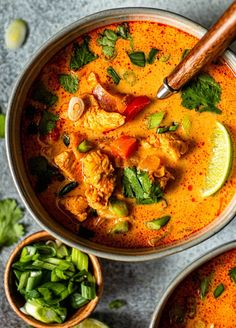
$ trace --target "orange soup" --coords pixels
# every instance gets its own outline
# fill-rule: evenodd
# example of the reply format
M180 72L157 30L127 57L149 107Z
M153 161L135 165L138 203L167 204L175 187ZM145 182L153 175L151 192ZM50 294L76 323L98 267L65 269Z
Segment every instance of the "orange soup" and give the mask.
M216 127L216 122L221 122L231 134L232 141L236 139L235 106L235 95L236 85L234 73L223 61L216 62L208 67L180 92L165 100L157 100L156 93L163 80L184 57L197 42L196 38L173 27L145 21L116 24L97 29L69 44L51 59L42 70L28 95L22 119L22 145L26 168L33 187L46 210L57 220L79 234L96 242L116 247L133 248L148 247L170 244L188 237L202 229L218 217L229 203L235 193L236 179L235 163L228 179L217 193L206 197L202 194L205 184L209 161L213 152L212 136Z
M236 251L235 249L215 258L202 266L197 270L192 273L179 285L171 296L164 310L159 326L161 328L231 328L236 327Z

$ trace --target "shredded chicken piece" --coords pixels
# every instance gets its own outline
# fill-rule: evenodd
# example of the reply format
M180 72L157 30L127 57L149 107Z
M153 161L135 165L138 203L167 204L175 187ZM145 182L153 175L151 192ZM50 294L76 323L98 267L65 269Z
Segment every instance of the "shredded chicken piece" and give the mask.
M63 209L70 212L71 213L81 222L85 220L87 218L88 212L87 214L88 204L87 199L81 196L69 196L63 198L59 201L59 205L61 205Z
M63 173L65 176L72 180L79 181L81 181L81 168L80 164L77 160L74 154L73 150L68 150L61 153L54 157L54 161L55 163Z
M174 177L161 162L159 156L155 155L149 155L139 162L139 168L142 170L148 171L151 179L157 178L160 184L160 186L163 190L165 188L167 184L170 179L174 180Z
M86 187L85 195L90 206L95 209L101 209L105 208L108 204L108 200L114 190L115 184L114 169L107 155L102 153L98 150L96 151L92 151L89 153L82 159L83 167L84 180Z
M93 94L97 99L101 107L105 110L111 112L123 112L125 108L125 95L119 94L112 94L105 89L99 82L98 78L94 72L91 72L88 77L87 80L93 89Z
M182 140L179 136L173 133L164 133L166 134L156 135L151 135L147 138L147 142L151 145L155 146L156 147L161 147L161 150L166 154L173 160L176 161L183 155L187 152L188 148L188 147L187 143Z
M100 108L96 100L93 96L90 96L89 99L90 103L90 107L83 116L82 119L82 123L85 128L93 129L94 130L103 132L115 129L121 126L125 123L125 116L122 115L118 113L112 112L108 112Z

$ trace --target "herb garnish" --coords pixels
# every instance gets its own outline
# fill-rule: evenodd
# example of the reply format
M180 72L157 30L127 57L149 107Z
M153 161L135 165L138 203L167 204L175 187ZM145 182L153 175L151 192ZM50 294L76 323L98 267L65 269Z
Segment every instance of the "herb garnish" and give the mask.
M78 90L78 86L79 82L77 77L73 75L69 74L62 74L59 76L59 80L61 85L64 89L64 90L73 94Z
M65 196L68 193L74 189L78 186L78 182L74 181L73 181L71 182L70 182L64 186L62 188L58 193L58 196L61 197Z
M34 86L32 91L32 95L31 96L33 100L40 102L48 106L49 107L55 104L55 103L58 99L57 95L53 94L53 93L46 89L45 85L40 81L38 81Z
M65 134L63 136L63 142L66 147L68 147L70 144L70 139L69 135Z
M150 204L158 202L162 199L163 195L163 191L160 187L158 182L152 182L149 177L147 172L137 169L134 167L132 168L126 167L123 172L122 186L123 190L123 194L127 197L131 198L135 198L138 204Z
M23 225L18 223L18 221L22 219L23 215L23 210L19 207L17 205L16 201L13 199L3 199L5 200L0 200L0 249L4 246L9 246L16 242L20 237L24 235L24 229Z
M157 48L151 48L151 49L147 58L147 62L150 64L152 64L155 60L155 58L159 51Z
M209 287L212 277L212 275L210 275L205 277L201 280L200 287L200 296L202 300L204 299L208 291Z
M146 227L151 230L159 230L163 227L170 221L171 217L172 216L167 215L165 216L164 216L160 218L151 220L152 221L145 222Z
M236 285L236 267L232 268L229 272L229 275L230 277L234 282Z
M111 59L115 57L116 51L115 47L116 43L116 41L120 38L127 40L130 40L130 45L133 50L133 39L130 33L128 23L124 23L121 25L117 25L117 30L105 29L102 34L101 33L97 40L97 44L102 47L102 51L106 58Z
M128 55L130 59L133 64L140 67L144 67L146 63L145 55L144 52L140 51L135 51L137 52L128 53Z
M171 55L172 54L163 54L159 59L160 62L166 62L170 59Z
M95 54L90 50L89 45L90 38L89 36L85 36L82 43L81 44L75 43L74 46L73 53L70 62L70 69L75 71L79 69L90 62L93 61L98 58L98 55Z
M28 162L28 166L29 168L30 174L36 177L36 186L35 188L38 193L42 192L47 189L48 185L51 183L54 178L60 181L63 181L64 179L63 175L61 174L57 168L49 164L48 160L43 156L38 156L34 157L31 157Z
M158 127L157 132L158 134L162 134L168 132L174 132L178 129L179 125L179 123L175 122L173 122L172 125L168 126L164 126Z
M154 113L148 116L148 129L157 128L161 123L165 115L165 112L156 112L158 113Z
M185 49L182 54L181 59L182 60L188 55L191 49Z
M55 129L57 120L59 119L59 116L52 113L53 112L47 111L43 111L43 113L41 119L39 123L39 131L40 135L44 135L43 136L51 132Z
M128 303L124 300L116 299L118 300L114 300L109 303L109 308L112 309L119 309L127 304Z
M110 233L113 234L120 234L125 233L129 231L129 225L128 221L123 221L125 220L117 222L111 230Z
M184 86L182 90L182 105L190 110L194 109L198 112L203 112L207 111L216 113L217 114L221 114L222 112L216 105L220 102L221 98L221 86L209 75L204 73L199 75Z
M213 293L215 298L217 298L224 292L224 288L225 289L223 284L222 283L218 285L214 291L214 293Z
M112 66L111 66L107 68L107 73L112 79L115 84L118 85L121 79L117 72L116 72Z

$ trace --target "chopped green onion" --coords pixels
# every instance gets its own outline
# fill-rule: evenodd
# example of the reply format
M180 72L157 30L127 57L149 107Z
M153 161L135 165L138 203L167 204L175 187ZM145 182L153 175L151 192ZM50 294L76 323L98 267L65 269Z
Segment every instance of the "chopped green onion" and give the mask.
M30 275L30 272L26 272L28 271L24 272L21 274L18 286L18 288L16 289L20 290L25 289L25 288L27 284L28 279Z
M181 60L183 60L189 53L191 49L185 49L182 54Z
M148 128L150 129L158 127L161 123L165 115L165 112L157 112L159 113L154 113L149 116L148 119Z
M79 144L77 150L78 148L78 151L82 153L86 153L87 152L93 148L92 144L88 141L86 140L83 141Z
M127 70L123 75L124 80L129 84L129 85L134 86L137 81L137 79L135 73L131 70Z
M171 55L172 54L166 54L162 55L159 59L159 61L164 62L166 62L170 59Z
M137 52L129 53L128 54L128 55L132 63L137 66L144 67L146 63L145 55L144 52L140 51L135 51Z
M82 271L83 270L89 271L88 270L88 264L89 260L88 255L74 248L72 248L72 262L77 268L78 269Z
M202 300L204 299L208 291L210 283L211 277L212 276L207 276L203 278L200 284L200 296Z
M225 289L223 284L222 283L218 285L214 291L214 297L216 298L220 297L222 293L223 293Z
M191 126L191 122L188 115L185 115L182 121L182 127L186 135L188 136L190 132Z
M33 254L34 256L37 250L36 247L32 246L25 246L22 250L21 254L20 259L19 261L24 263L27 262L31 261L33 256Z
M169 127L160 127L157 129L157 133L160 134L164 133L169 132Z
M126 305L128 303L124 300L116 299L118 300L114 300L109 303L109 308L112 309L118 309Z
M158 230L165 226L170 220L171 218L171 216L167 215L160 218L156 219L155 219L151 221L146 222L145 224L148 229L153 230Z
M229 275L233 282L236 284L236 267L232 268L229 272Z
M112 229L111 232L111 234L120 234L125 233L129 231L129 223L126 221L121 221L117 223L116 223Z
M176 131L179 125L177 122L173 122L173 124L169 127L169 131L172 132Z
M155 61L155 58L159 51L157 48L152 48L149 53L147 60L148 63L151 64Z
M118 85L121 79L117 72L116 72L112 66L111 66L107 68L107 73L112 79L115 84Z
M70 296L70 301L72 308L77 309L83 306L89 302L89 300L83 297L82 296L82 295L76 292L75 294L74 292L74 294Z
M83 281L81 284L81 293L82 297L84 297L86 299L91 300L95 298L96 296L96 292L94 283L86 282Z
M27 282L25 289L26 291L30 291L36 288L40 283L42 279L42 271L31 271L29 276Z
M110 209L113 213L119 217L124 217L128 215L128 209L126 203L124 201L116 199L112 199L110 202Z
M65 196L68 193L74 189L78 186L78 182L74 181L71 182L67 184L58 192L58 196L61 197Z
M157 130L157 133L160 134L168 132L173 132L177 130L179 126L179 123L175 122L173 122L172 125L168 126L159 127Z
M70 144L70 137L69 136L65 134L63 137L63 142L66 147L68 147Z

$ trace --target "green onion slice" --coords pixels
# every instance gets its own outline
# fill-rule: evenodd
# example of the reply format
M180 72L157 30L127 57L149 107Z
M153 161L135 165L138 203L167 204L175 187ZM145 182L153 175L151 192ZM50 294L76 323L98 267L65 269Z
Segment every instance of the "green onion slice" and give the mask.
M148 229L153 230L159 230L163 227L170 221L171 217L172 216L167 215L162 217L161 218L155 219L151 221L146 222L145 224Z

